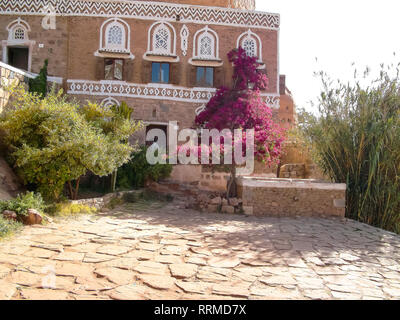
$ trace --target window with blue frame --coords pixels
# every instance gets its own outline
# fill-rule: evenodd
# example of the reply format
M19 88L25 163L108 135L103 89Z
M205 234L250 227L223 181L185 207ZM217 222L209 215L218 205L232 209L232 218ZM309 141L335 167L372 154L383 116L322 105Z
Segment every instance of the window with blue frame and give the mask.
M163 63L153 62L152 65L152 82L155 83L169 83L170 73L170 64L168 63Z
M210 67L197 67L196 80L196 82L197 86L202 87L213 87L214 85L214 68Z

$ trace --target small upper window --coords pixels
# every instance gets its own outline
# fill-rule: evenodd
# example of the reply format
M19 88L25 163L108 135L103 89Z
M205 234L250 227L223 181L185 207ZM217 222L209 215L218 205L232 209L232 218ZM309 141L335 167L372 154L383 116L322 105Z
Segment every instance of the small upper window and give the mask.
M123 44L123 29L120 27L122 26L114 25L110 28L109 28L107 36L107 44L109 45L122 46Z
M169 30L166 26L162 25L159 25L156 29L153 35L154 52L157 53L164 54L168 54L170 53L170 49L171 39L170 41L171 35Z
M242 45L243 49L245 50L247 55L251 57L257 57L257 44L255 39L251 38L247 38L243 40Z
M208 35L205 35L201 37L199 41L200 47L200 56L210 57L214 57L214 52L213 54L214 49L213 46L213 42L212 38Z
M19 18L18 19L13 21L7 26L8 36L8 40L11 41L20 42L29 40L28 34L31 30L29 25L23 20Z
M155 83L169 83L170 69L170 64L168 63L161 63L153 62L152 65L152 82Z
M99 49L95 53L96 56L101 56L105 58L110 57L109 53L121 55L125 55L126 58L134 59L134 55L130 51L130 26L126 22L121 19L115 18L111 18L105 21L104 21L100 29L100 40Z
M105 80L118 80L122 81L123 79L123 60L121 59L105 59Z
M194 38L193 59L208 60L219 60L219 56L218 52L219 48L219 42L217 33L206 26L206 27L200 30L195 34Z
M19 27L18 27L16 29L15 27L14 34L14 39L17 40L25 40L25 30L23 28Z
M125 30L123 25L119 22L113 22L107 26L106 33L106 45L105 49L109 51L124 51L125 49Z
M262 43L260 37L249 29L247 32L245 32L238 37L237 42L237 48L241 47L245 50L246 54L251 57L257 57L259 62L261 63L262 61Z
M213 87L214 83L214 68L210 67L197 67L196 80L196 85L200 87Z

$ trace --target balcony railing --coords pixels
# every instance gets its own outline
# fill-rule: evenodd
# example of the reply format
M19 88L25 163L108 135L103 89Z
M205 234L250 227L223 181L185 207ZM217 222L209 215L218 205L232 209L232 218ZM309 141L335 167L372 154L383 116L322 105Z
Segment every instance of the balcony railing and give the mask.
M216 91L216 88L190 88L164 84L143 84L129 83L122 81L109 81L105 80L101 81L77 80L67 80L68 90L67 89L68 94L107 97L135 98L178 101L193 103L207 103ZM275 108L279 108L279 95L273 94L262 94L262 96L270 107Z

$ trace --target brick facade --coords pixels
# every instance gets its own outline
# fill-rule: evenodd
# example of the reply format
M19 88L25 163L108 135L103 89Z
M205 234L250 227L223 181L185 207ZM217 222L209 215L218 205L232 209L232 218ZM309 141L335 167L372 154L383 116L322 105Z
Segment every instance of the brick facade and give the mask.
M16 45L10 39L10 28L20 23L27 27L26 41L21 44L29 47L30 72L38 73L45 59L49 60L48 71L49 75L62 78L64 91L82 101L89 100L98 102L111 101L116 104L124 101L134 109L134 117L149 123L164 123L176 120L181 128L192 126L197 110L208 101L217 86L230 85L232 74L232 67L227 58L227 53L234 48L247 32L251 33L257 44L257 56L262 56L261 63L269 79L269 89L262 93L269 105L279 108L279 15L249 11L244 11L239 9L254 9L255 0L179 0L164 2L131 1L127 2L111 1L83 0L67 1L16 0L0 3L0 52L3 62L9 62L9 49ZM127 52L102 52L102 38L107 37L102 29L111 19L116 19L122 25L126 25L124 40L130 46L125 48ZM172 44L175 48L175 52L168 56L156 56L148 55L148 49L152 44L153 35L148 32L158 22L168 27L173 39ZM196 61L194 46L199 44L195 35L202 34L204 29L216 34L216 59ZM124 61L122 81L105 81L104 63L106 58L118 58ZM157 61L170 63L170 78L168 84L151 84L152 62ZM196 82L196 68L201 65L214 67L214 88L200 88ZM45 3L56 4L56 29L45 30L42 26L43 19L42 8ZM186 46L182 45L182 32L185 27L187 31Z

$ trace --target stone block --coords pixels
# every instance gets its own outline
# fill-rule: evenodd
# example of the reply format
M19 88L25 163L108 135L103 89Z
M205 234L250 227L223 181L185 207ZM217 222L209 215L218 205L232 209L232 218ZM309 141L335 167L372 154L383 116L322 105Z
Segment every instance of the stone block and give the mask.
M225 213L229 214L233 214L235 213L235 209L234 206L224 205L226 206L222 206L222 212Z
M242 211L243 209L244 214L248 215L252 215L254 214L253 209L253 207L251 206L243 206Z
M209 204L207 208L208 212L213 213L217 213L218 211L219 205L211 204L210 206Z
M346 206L346 200L344 199L334 199L333 202L335 208L345 208Z

